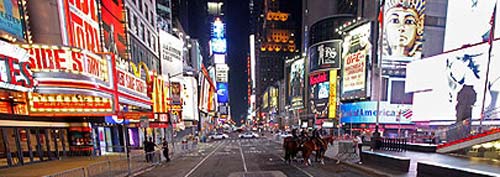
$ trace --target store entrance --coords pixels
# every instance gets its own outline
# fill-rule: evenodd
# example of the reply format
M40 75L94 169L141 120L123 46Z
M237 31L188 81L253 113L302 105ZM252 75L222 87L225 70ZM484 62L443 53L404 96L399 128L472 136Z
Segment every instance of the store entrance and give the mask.
M17 166L35 162L60 159L62 157L66 156L68 150L67 129L61 128L41 128L9 127L0 127L0 167L11 166Z

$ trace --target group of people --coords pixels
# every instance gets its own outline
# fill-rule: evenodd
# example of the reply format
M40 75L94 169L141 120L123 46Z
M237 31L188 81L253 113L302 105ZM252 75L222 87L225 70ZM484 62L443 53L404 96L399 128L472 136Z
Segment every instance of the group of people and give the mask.
M316 147L322 148L328 144L322 139L322 134L324 134L324 131L321 129L316 129L312 130L311 136L308 129L303 129L297 130L299 129L293 129L291 132L292 136L292 140L299 142L299 145L302 146L303 144L304 143L310 140L314 140L312 142L314 143ZM298 136L297 131L301 131L300 132Z
M157 147L160 145L156 145L153 141L153 138L150 137L148 140L144 141L144 149L146 156L146 161L149 162L153 162L154 156L155 147ZM170 161L169 154L169 150L168 143L166 139L167 138L162 138L162 140L161 147L163 155L165 158L168 163Z

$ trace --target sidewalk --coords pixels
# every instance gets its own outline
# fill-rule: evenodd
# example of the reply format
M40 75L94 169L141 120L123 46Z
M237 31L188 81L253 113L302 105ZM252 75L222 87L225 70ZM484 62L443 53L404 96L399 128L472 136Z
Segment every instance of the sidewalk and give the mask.
M391 168L383 165L370 165L364 164L360 165L354 163L346 162L353 166L361 168L370 169L377 173L386 174L397 177L417 177L417 165L418 161L430 161L455 167L460 168L474 169L475 170L493 173L500 174L500 161L484 160L477 158L456 157L454 156L436 153L429 153L409 151L402 152L388 151L377 151L375 152L396 156L407 157L411 158L409 172L405 173L400 172L390 169ZM334 148L330 148L325 155L330 158L335 159L335 152Z
M127 168L126 163L126 158L124 153L113 153L113 155L108 155L92 157L87 156L83 157L67 157L62 160L58 160L35 163L22 166L0 169L0 177L35 177L51 175L62 172L78 168L82 168L92 166L101 166L100 163L113 162L115 166L121 168L121 173L126 172ZM191 144L188 145L188 149L185 149L180 142L176 142L173 149L170 145L170 158L173 160L184 154L194 151L201 148L202 149L208 146L206 143L198 143L195 147ZM138 167L137 165L147 168L145 160L144 151L139 149L130 151L131 160L134 167ZM161 154L161 161L165 160ZM154 166L153 162L148 166ZM78 175L74 175L71 177L78 177ZM102 176L107 176L109 175L103 174ZM120 167L124 165L124 169Z
M109 156L87 157L72 157L61 160L57 160L37 163L25 165L23 166L15 167L0 169L0 177L28 177L43 176L48 175L67 170L89 165L95 163L103 162L109 160L117 160L124 157L117 155L113 155Z

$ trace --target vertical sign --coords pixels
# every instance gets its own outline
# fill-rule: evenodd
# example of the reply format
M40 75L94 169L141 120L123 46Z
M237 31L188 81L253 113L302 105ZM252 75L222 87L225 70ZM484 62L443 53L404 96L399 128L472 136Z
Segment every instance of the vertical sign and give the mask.
M109 52L113 53L119 57L119 59L127 59L127 40L125 34L125 24L123 9L123 0L104 0L100 2L102 3L101 10L102 29L104 40L103 38L105 52Z
M330 85L329 96L329 105L328 117L329 119L333 119L336 117L337 95L337 70L330 70L330 77L329 81Z
M95 0L65 0L66 13L65 18L67 18L67 26L69 37L69 42L71 46L83 49L94 52L99 52L100 44L100 34L98 18L98 8L97 4Z

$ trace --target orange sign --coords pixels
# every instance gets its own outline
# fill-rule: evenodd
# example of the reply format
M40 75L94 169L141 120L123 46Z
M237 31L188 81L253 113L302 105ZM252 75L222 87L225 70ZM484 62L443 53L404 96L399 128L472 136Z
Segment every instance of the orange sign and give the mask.
M33 104L33 108L40 109L110 109L111 107L111 103L109 102L98 102L100 103L94 102L34 102Z
M123 114L124 119L129 120L140 120L142 116L143 117L148 117L148 119L154 120L154 114L151 112L127 112Z

